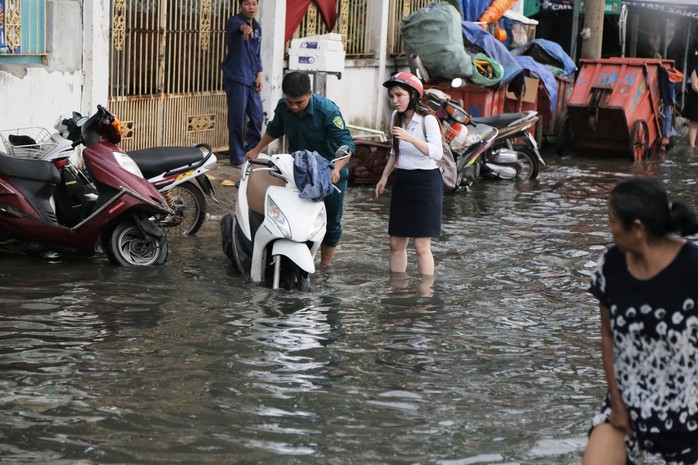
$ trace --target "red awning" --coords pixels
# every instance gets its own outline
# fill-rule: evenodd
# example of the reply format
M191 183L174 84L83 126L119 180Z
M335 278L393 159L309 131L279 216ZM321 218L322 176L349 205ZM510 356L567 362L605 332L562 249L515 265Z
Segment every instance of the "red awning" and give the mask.
M337 9L336 0L287 0L285 41L289 41L302 21L310 5L311 1L315 2L321 12L325 26L327 27L328 31L332 31L336 23L337 17Z

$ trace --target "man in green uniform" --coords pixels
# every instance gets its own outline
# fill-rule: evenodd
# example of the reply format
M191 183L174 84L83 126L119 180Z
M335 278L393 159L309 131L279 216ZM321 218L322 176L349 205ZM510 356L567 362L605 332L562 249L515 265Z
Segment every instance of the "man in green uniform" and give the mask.
M332 160L337 149L345 144L353 154L355 147L352 137L336 104L322 95L313 93L308 74L292 72L285 76L282 82L283 98L279 100L274 112L274 117L268 124L266 130L257 146L245 154L246 158L255 159L268 144L284 135L288 137L289 153L304 150L315 151L328 160ZM341 220L343 213L344 194L347 187L349 157L336 162L332 175L332 181L341 192L335 192L324 199L327 215L326 233L321 248L320 267L330 267L335 251L342 233Z

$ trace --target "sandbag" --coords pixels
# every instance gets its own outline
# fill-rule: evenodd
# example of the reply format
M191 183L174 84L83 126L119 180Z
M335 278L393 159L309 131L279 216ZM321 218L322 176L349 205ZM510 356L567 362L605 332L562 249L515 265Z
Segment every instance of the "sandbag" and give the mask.
M441 78L449 80L459 77L469 77L473 72L471 60L463 45L463 36L461 28L461 18L457 9L448 3L439 2L420 9L403 19L401 23L401 34L403 39L405 51L409 57L413 52L418 55L431 78Z

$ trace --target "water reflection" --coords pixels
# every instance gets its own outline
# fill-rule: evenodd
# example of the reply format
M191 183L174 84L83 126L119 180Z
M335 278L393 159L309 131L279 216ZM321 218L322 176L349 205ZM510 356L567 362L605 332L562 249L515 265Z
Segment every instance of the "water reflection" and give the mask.
M444 235L432 244L437 267L434 279L419 276L411 256L406 274L389 274L387 229L389 198L374 199L371 188L348 189L343 241L333 268L314 275L312 293L276 292L243 281L220 250L218 218L211 218L196 237L173 239L169 264L149 269L117 269L98 259L71 260L54 254L36 258L4 257L0 277L0 384L4 393L0 411L0 457L13 463L207 463L324 464L330 463L513 464L578 464L588 424L604 389L596 305L584 290L599 253L611 242L607 227L606 198L616 181L635 174L655 175L668 183L672 194L691 202L698 193L694 176L698 158L679 147L663 158L635 164L622 160L594 160L547 157L549 166L536 181L524 183L489 182L444 201Z

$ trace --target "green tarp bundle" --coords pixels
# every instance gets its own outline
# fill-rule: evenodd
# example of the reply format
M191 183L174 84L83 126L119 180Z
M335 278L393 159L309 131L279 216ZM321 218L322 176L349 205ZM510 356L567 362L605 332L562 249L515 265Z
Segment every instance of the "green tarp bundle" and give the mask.
M440 2L420 9L403 19L401 25L401 34L403 39L405 51L409 57L413 53L417 54L429 74L430 78L452 79L458 77L470 77L473 72L472 62L463 45L463 34L461 28L461 16L457 9L448 3Z

